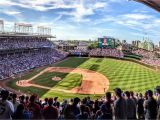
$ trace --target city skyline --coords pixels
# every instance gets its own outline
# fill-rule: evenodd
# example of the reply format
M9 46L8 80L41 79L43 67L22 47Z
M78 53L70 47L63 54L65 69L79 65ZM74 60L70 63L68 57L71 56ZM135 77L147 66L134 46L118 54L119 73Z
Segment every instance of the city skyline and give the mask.
M1 0L0 5L0 19L5 21L5 25L6 31L11 30L15 22L31 23L35 25L34 27L39 25L43 25L48 26L52 28L52 35L56 35L57 39L85 39L83 40L94 39L104 36L112 36L121 40L126 39L129 43L133 40L142 40L147 32L149 39L153 41L154 43L158 44L160 36L160 29L158 26L160 23L160 14L156 11L142 4L136 2L124 0L29 0L31 1L26 0L20 1L22 0Z

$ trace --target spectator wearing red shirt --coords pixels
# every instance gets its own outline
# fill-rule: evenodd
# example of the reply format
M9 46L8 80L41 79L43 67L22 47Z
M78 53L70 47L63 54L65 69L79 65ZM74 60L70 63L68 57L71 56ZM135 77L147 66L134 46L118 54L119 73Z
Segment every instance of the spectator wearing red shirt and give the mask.
M48 106L43 109L43 115L45 119L58 119L58 112L57 108L53 106L53 100L51 97L48 101Z
M36 100L36 96L34 95L33 94L30 98L30 102L28 106L27 106L29 111L30 111L32 115L31 118L34 119L40 119L41 117L40 110L41 110L39 105L35 102Z

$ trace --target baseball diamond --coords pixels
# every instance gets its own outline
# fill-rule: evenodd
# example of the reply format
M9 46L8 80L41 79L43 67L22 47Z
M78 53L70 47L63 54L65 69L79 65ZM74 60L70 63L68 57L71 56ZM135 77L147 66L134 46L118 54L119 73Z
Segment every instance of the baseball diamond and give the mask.
M63 98L73 97L75 95L86 96L89 94L94 97L95 95L102 96L106 91L110 91L112 92L114 88L119 86L120 87L124 90L133 90L137 92L143 92L143 93L148 89L154 89L159 82L160 77L160 73L157 71L137 63L132 62L124 60L115 59L109 58L84 58L74 57L70 57L58 63L51 65L54 67L46 67L42 69L34 70L31 75L30 73L19 78L11 81L9 81L8 86L17 90L25 91L29 91L31 93L35 93L39 95L44 98L45 97L47 97L63 93ZM60 76L62 80L58 81L53 81L52 79L55 75ZM39 93L35 92L41 88L42 93L38 92ZM86 78L87 81L84 81L86 76L84 75L86 75L90 78ZM95 72L97 76L94 76ZM97 78L101 78L99 79L97 81ZM98 83L101 82L102 80L102 83ZM101 88L102 90L99 89ZM87 91L84 90L86 89Z

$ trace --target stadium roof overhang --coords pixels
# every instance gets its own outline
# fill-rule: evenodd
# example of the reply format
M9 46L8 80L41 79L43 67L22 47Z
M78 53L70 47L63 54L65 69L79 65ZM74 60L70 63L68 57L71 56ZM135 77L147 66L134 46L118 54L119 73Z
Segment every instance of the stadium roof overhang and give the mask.
M4 33L0 32L0 38L5 37L33 37L46 38L56 38L56 36L48 35L36 34L22 33L8 32L2 32Z
M160 0L132 0L134 1L142 3L158 11L159 13L160 11Z

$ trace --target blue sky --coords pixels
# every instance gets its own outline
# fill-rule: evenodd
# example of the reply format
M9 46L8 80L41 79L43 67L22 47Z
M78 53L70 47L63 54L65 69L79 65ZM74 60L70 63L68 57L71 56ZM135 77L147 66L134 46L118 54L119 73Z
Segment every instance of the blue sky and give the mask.
M142 4L134 2L129 2L126 0L0 0L0 19L4 20L5 24L5 30L12 30L13 28L14 22L26 23L30 23L34 25L36 31L36 26L43 25L48 26L52 28L52 34L57 36L57 39L95 39L102 36L112 36L121 39L121 40L126 39L127 41L136 40L141 40L146 32L149 38L157 44L160 39L160 26L159 28L160 20L160 13Z

